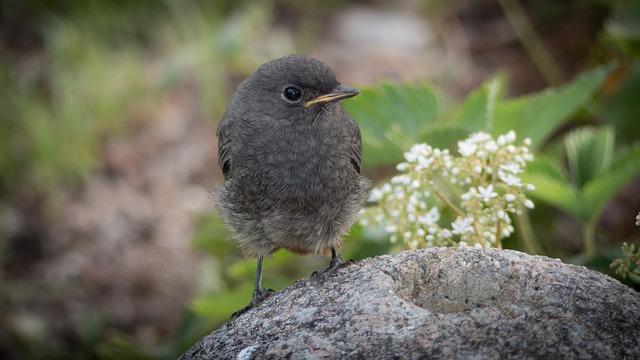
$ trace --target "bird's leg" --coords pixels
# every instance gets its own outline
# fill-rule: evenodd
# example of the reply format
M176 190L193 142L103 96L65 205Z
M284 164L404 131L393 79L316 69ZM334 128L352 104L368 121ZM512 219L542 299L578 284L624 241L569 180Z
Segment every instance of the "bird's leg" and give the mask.
M334 246L333 247L332 245L331 250L332 255L329 268L327 270L333 269L337 269L345 267L355 263L354 259L350 259L345 262L340 255L336 250Z
M232 314L231 318L238 317L251 309L255 307L275 292L271 289L266 289L262 288L262 270L263 256L259 256L257 261L256 280L251 302L248 305Z
M338 267L343 263L343 260L340 254L336 251L335 247L331 246L331 254L332 254L330 263L329 268L330 269Z
M350 265L356 262L352 259L345 262L340 255L336 250L333 245L331 248L331 255L332 253L330 264L328 268L323 270L317 270L313 272L311 276L314 277L326 273L330 271L339 269Z

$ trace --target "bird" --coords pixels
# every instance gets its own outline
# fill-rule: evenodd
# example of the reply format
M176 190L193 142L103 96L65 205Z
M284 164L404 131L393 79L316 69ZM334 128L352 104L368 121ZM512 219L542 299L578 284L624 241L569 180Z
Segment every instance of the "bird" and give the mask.
M266 62L239 84L229 103L216 132L218 143L218 163L225 181L213 191L215 205L231 235L239 244L245 257L257 257L256 280L251 302L244 308L234 313L231 318L240 316L274 293L262 287L262 264L265 257L282 248L297 254L311 254L332 256L326 272L346 265L338 252L342 244L342 238L351 228L368 196L371 183L362 173L362 143L360 130L356 122L345 112L340 101L359 95L359 90L342 85L328 65L317 59L304 55L293 54Z

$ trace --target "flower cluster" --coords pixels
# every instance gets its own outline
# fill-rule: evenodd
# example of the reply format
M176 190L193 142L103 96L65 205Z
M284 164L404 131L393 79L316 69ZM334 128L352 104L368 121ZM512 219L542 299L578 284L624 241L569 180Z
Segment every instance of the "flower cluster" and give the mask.
M635 283L640 284L640 248L636 250L635 245L624 242L621 249L622 258L614 259L610 265L611 269L615 269L615 273L619 275L624 279L628 277ZM636 224L640 227L640 214L638 214Z
M405 155L406 162L400 164L396 167L402 173L371 193L370 201L377 202L378 206L367 209L361 221L365 226L371 222L384 223L386 231L390 233L392 242L403 241L411 248L458 245L458 246L501 247L500 240L511 235L514 230L509 213L521 213L523 208L533 208L534 203L525 196L525 191L533 191L533 186L522 182L520 175L528 162L534 159L529 150L530 140L525 138L523 147L514 145L516 138L515 132L511 131L494 139L485 132L474 133L468 139L458 142L458 157L445 150L435 149L425 144L414 145ZM453 221L443 226L447 218Z

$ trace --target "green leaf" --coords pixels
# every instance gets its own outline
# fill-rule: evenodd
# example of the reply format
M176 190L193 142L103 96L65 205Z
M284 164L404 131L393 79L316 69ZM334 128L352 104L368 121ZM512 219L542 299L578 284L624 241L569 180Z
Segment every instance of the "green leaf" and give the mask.
M502 90L504 87L504 77L495 77L487 82L467 96L461 108L457 117L451 122L452 126L461 128L466 130L467 134L479 131L486 131L492 127L494 115L494 111L496 103L502 95Z
M457 149L457 142L465 138L469 135L470 131L462 128L445 128L435 127L428 130L418 138L418 142L422 143L426 143L435 148L444 149L448 149L452 152Z
M586 183L583 189L584 208L590 211L590 215L586 220L595 220L594 218L599 215L607 204L627 183L640 174L640 146L637 145L619 152L616 156L607 173L604 174Z
M555 206L576 217L581 217L581 206L576 192L562 171L560 166L556 160L551 157L539 156L527 166L522 176L523 181L531 184L535 186L535 190L531 194L532 197L537 198Z
M491 130L492 135L497 136L506 133L510 130L514 130L519 137L524 138L529 137L532 141L532 148L537 148L570 116L586 103L601 84L610 71L612 66L602 66L582 75L566 86L556 89L550 89L531 95L520 97L515 99L497 103Z
M438 117L438 98L435 92L426 84L403 84L399 85L383 84L376 88L362 89L362 95L344 102L345 110L360 124L363 140L363 160L364 166L377 166L387 164L395 164L402 161L402 154L418 141L420 135L429 129L436 121Z
M610 165L614 149L615 139L613 130L609 127L603 127L598 129L585 127L575 130L566 136L564 140L569 168L573 183L577 188L581 188L588 182L596 178L608 170Z

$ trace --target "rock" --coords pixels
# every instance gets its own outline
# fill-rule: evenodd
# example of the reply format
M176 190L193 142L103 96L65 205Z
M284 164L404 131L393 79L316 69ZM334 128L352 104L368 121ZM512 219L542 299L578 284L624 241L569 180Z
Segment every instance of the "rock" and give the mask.
M565 264L557 260L508 250L460 248L433 248L368 259L337 271L301 280L207 336L184 354L180 359L340 359L347 358L370 359L403 359L426 358L453 359L640 359L640 295L612 278L579 266Z

